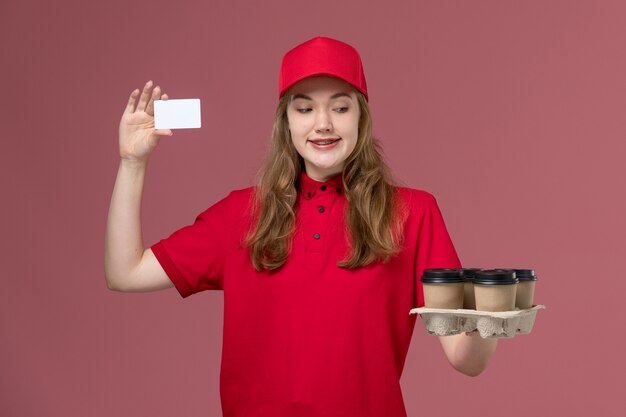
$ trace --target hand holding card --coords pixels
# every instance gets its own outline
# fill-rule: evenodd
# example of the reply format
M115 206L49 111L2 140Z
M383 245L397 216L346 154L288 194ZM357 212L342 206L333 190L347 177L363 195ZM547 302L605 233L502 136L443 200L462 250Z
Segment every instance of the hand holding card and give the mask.
M169 129L154 129L154 100L168 100L168 95L162 92L160 86L156 85L156 87L151 79L144 85L143 90L137 89L133 90L129 98L121 118L119 128L119 139L120 155L123 160L145 163L153 151L157 146L161 137L166 136L172 136L173 132Z
M174 129L197 128L201 128L201 122L200 99L169 99L167 100L154 100L154 119L155 129Z

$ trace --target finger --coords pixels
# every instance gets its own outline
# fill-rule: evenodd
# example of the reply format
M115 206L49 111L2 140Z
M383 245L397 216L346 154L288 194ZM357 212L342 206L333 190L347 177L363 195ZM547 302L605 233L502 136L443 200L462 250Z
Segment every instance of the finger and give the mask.
M131 94L128 101L127 105L124 111L126 113L133 113L135 109L136 96L137 98L139 91L139 89L135 89Z
M152 93L152 87L153 83L151 79L150 81L148 81L144 87L139 103L136 109L136 111L145 111L147 105L150 97Z
M169 98L167 94L163 94L161 97L162 100L167 100Z
M146 109L146 113L151 116L154 116L154 100L159 98L160 94L160 87L156 86L152 92L152 96L150 100Z
M172 136L173 134L173 132L169 129L159 129L154 131L154 133L158 135L163 135Z

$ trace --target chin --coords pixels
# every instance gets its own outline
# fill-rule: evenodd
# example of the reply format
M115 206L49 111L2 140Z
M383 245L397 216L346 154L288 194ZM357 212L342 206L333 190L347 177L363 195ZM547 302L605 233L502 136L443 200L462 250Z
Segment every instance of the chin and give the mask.
M319 170L329 171L333 170L337 170L339 171L341 166L338 164L328 164L330 165L324 164L313 164L313 167Z

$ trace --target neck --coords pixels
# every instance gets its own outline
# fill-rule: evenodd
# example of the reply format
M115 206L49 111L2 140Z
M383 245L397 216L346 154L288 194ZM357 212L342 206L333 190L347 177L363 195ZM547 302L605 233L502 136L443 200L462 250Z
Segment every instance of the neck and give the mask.
M322 170L309 168L305 167L305 172L308 177L316 181L324 182L333 177L341 173L343 168L343 167L336 168L327 170Z

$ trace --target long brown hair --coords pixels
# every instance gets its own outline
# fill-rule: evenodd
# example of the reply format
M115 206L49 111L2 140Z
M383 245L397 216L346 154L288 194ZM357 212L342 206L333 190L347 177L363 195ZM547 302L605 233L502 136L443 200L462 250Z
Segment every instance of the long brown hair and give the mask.
M348 202L348 209L345 214L351 245L351 251L347 259L338 262L337 266L351 269L367 265L378 260L386 262L401 250L402 234L405 212L400 202L396 186L389 169L384 161L379 141L372 137L372 122L368 104L363 94L356 90L360 111L358 138L355 148L345 161L342 176L344 192ZM264 269L272 270L280 268L285 262L291 250L292 237L295 227L297 192L296 186L304 166L302 158L295 149L291 139L287 116L287 107L289 103L289 94L285 94L279 101L276 111L269 152L259 173L259 179L254 194L252 224L244 245L250 248L251 261L257 271Z

